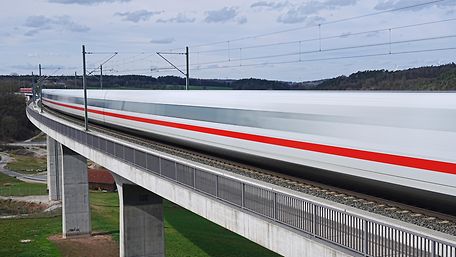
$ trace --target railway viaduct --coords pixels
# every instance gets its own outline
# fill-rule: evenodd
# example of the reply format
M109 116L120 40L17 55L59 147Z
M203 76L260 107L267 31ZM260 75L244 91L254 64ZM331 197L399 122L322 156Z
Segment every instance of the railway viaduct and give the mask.
M27 116L33 124L48 135L48 186L50 199L62 201L62 233L64 237L91 235L87 171L87 158L109 169L115 177L120 201L120 257L154 257L165 256L164 243L163 209L162 202L166 199L267 248L285 256L456 256L456 248L450 236L409 224L320 199L298 192L236 174L154 149L95 130L85 131L83 127L46 112L42 113L31 104L27 109Z

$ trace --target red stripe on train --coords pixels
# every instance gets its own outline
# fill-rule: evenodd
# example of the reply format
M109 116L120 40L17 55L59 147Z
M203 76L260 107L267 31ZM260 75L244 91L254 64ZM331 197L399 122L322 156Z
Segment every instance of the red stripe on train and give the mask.
M88 112L104 115L112 117L146 123L155 125L168 127L215 135L261 143L315 152L345 157L407 167L427 170L451 174L456 174L456 164L452 163L418 158L391 154L368 151L342 147L285 139L239 132L213 128L192 125L147 118L140 117L92 109L88 108ZM77 110L84 111L83 107L74 106L45 99L44 101L60 106Z

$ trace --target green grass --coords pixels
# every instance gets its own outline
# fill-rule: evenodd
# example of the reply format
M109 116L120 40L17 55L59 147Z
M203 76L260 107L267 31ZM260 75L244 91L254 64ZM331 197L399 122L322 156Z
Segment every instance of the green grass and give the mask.
M58 250L54 244L47 239L50 235L61 233L61 216L51 218L47 217L43 218L31 218L9 219L0 219L0 256L31 257L51 257L59 256ZM29 239L33 241L26 244L19 242L24 239Z
M207 256L239 257L246 256L259 256L263 257L270 256L278 256L278 255L238 235L223 228L203 218L169 202L165 202L164 215L165 213L166 256L176 257L187 256L196 256L200 257Z
M21 181L17 179L4 174L0 172L0 196L17 196L38 195L42 195L47 194L47 186L44 184L32 183L28 183Z
M199 257L208 256L227 257L234 256L238 257L247 256L251 257L258 256L277 256L276 254L192 213L181 208L165 200L164 208L165 222L166 257L181 257L194 256ZM56 247L47 238L52 235L61 233L61 216L57 217L0 220L0 256L38 257L60 256ZM90 192L90 196L92 223L93 232L100 232L111 234L115 240L119 240L119 206L117 193ZM20 243L20 239L32 239L32 243L26 244Z
M119 239L119 209L118 194L116 193L90 192L91 215L92 225L92 230L95 232L101 232L111 234L114 239L118 241Z
M165 228L165 236L166 256L171 257L198 256L196 257L213 256L234 256L238 257L247 256L277 256L276 254L244 238L221 227L166 200L164 204ZM119 237L118 218L119 214L117 193L109 193L91 192L90 197L93 230L107 232L112 235L117 241Z
M33 174L47 170L46 169L46 159L44 158L38 158L34 156L29 156L19 155L13 154L12 157L16 160L7 164L7 168L14 171L26 174Z

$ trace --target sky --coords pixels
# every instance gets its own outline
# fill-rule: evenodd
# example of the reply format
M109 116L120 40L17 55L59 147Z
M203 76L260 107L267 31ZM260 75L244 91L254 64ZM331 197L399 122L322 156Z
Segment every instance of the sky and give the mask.
M181 75L155 53L160 52L185 73L185 55L180 54L189 46L190 76L194 78L214 78L221 79L258 78L291 81L309 81L350 74L362 70L382 69L397 70L429 65L437 65L454 62L456 54L456 44L456 0L443 0L428 4L431 0L285 0L281 1L259 0L232 0L228 1L198 0L187 1L177 0L3 0L0 11L0 74L38 74L38 64L42 64L44 75L82 74L82 45L86 45L87 73L99 74L99 65L108 60L103 66L103 73L111 75L132 74L141 74L150 76ZM418 5L412 9L404 7Z

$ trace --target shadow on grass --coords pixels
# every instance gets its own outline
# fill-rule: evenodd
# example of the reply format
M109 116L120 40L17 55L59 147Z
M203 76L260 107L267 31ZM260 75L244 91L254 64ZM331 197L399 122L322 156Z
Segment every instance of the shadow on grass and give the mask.
M263 257L268 256L278 256L278 255L230 231L176 205L166 201L164 207L165 220L170 226L166 227L167 233L167 244L172 244L180 247L184 246L185 242L180 243L172 240L179 240L179 236L174 236L174 238L168 238L173 236L173 230L184 237L191 242L186 250L188 256L198 255L191 252L191 243L209 256L225 257L232 256L241 256L250 257L259 256Z
M92 236L110 235L112 236L114 234L119 234L119 230L112 230L110 231L100 231L92 232Z

